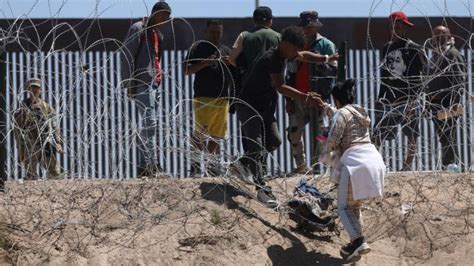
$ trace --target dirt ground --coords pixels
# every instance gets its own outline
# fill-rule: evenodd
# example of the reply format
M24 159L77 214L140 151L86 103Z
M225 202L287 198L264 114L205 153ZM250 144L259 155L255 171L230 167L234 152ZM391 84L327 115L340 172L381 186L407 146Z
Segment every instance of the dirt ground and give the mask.
M288 218L285 203L291 196L295 184L301 177L270 181L274 190L280 198L281 206L278 210L269 209L255 201L253 188L237 181L220 178L210 178L173 180L167 179L123 181L79 180L71 181L31 181L23 183L11 182L7 184L7 191L1 195L1 224L0 239L2 264L35 265L43 264L54 265L337 265L344 263L339 256L339 248L349 240L339 222L340 237L333 232L308 233L295 228L295 223ZM357 265L471 265L474 259L473 208L472 203L474 179L470 174L413 173L409 174L391 174L386 179L386 197L382 200L367 202L363 209L364 229L372 249ZM312 179L324 193L330 187L325 178Z

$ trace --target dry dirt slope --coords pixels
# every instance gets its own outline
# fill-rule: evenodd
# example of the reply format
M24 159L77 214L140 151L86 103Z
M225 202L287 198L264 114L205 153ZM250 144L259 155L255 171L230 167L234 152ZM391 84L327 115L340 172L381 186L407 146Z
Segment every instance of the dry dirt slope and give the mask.
M227 184L221 179L189 179L185 180L159 180L118 182L106 181L57 181L17 183L9 183L7 191L1 198L3 264L31 265L36 264L65 265L216 265L339 265L343 262L338 255L340 246L347 241L347 235L343 232L340 237L328 232L311 234L298 231L284 210L277 212L265 208L243 192L252 190L237 183ZM468 175L449 176L437 174L413 174L409 175L393 175L387 178L387 198L381 201L368 203L363 212L366 229L373 251L361 260L357 265L408 265L417 264L440 265L470 265L474 258L472 203L473 178ZM275 190L285 201L297 179L281 179L271 182ZM410 206L405 214L401 214L401 205ZM318 181L319 187L326 188L327 184Z

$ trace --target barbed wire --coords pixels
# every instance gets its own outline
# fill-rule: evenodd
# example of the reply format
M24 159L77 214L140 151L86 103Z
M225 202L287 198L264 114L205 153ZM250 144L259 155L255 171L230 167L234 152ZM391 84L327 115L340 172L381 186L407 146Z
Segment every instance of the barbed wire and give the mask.
M44 36L40 36L33 21L26 16L14 20L8 29L0 29L0 46L19 45L23 51L8 58L9 71L7 125L8 131L2 142L11 144L9 177L17 176L22 166L12 136L13 128L20 127L12 116L24 100L23 79L39 76L49 92L42 94L43 98L56 109L56 115L48 122L55 122L60 129L65 153L56 157L70 168L63 180L50 180L46 173L37 181L11 180L1 199L1 234L11 263L18 264L28 263L36 256L45 262L55 257L67 257L76 255L87 258L101 252L108 253L123 249L145 250L176 238L177 245L185 251L200 245L224 245L230 241L246 246L246 241L262 246L270 238L265 233L270 231L304 250L317 249L314 239L341 244L347 236L338 237L343 226L338 222L338 230L312 233L300 231L288 217L290 210L286 204L292 197L297 177L269 180L280 204L273 211L256 202L254 186L250 180L242 181L229 173L229 169L242 155L239 141L230 136L223 141L205 136L230 148L222 148L219 155L193 148L192 139L193 114L190 106L191 100L182 90L177 72L183 63L188 63L184 57L168 63L163 73L169 90L161 90L157 117L160 139L156 140L162 162L170 161L186 169L190 162L218 165L224 170L223 177L207 178L197 180L163 175L159 179L129 180L123 172L134 166L137 146L140 136L140 124L136 107L121 84L117 52L87 53L95 47L112 43L116 49L124 48L121 41L104 38L93 42L86 47L74 26L67 23L58 23ZM372 242L388 238L398 238L401 256L422 261L430 259L437 250L451 248L455 239L472 233L472 176L468 173L422 172L423 158L438 156L438 144L432 126L427 126L432 135L419 137L418 145L424 141L435 144L429 147L418 148L415 171L392 173L386 178L386 198L369 202L363 208L366 237ZM465 92L462 96L465 113L456 123L459 137L464 132L463 142L472 143L466 132L471 131L472 117L468 114L470 105ZM423 124L431 117L431 103L426 99L429 93L420 93L415 101L420 102L417 119ZM356 78L359 82L376 84L380 79L378 72L384 65L375 63L369 73ZM387 162L398 161L408 145L397 145L398 149L387 148L381 150ZM305 177L333 197L328 179L324 174ZM56 41L68 32L73 34L69 44L78 43L79 52L69 52L67 47L56 47ZM471 33L467 39L455 35L458 44L471 50ZM269 160L276 171L283 172L281 162L271 153ZM373 113L376 98L358 99ZM436 74L422 76L423 82L446 76L443 70ZM367 33L367 47L369 51L379 50L373 44L369 27ZM427 62L430 57L430 48L427 41L420 47ZM198 44L191 24L184 19L178 19L189 27L193 43ZM33 28L34 40L24 32L24 27ZM26 156L37 157L41 150L32 149ZM460 144L453 138L448 144L459 150ZM231 95L232 101L253 108L248 104ZM176 48L174 23L179 20L174 19L167 22L173 24L173 43ZM51 126L40 127L40 131L50 134ZM47 38L52 38L51 47L44 47ZM440 162L436 158L433 170L439 170ZM177 163L177 157L182 157L188 163ZM28 134L24 129L20 136L26 139ZM22 45L26 41L35 52ZM465 169L470 169L470 162L465 161ZM470 156L455 158L460 162ZM406 142L405 138L398 137L396 141ZM462 25L457 25L466 31L473 32ZM257 220L263 227L253 226ZM383 115L388 116L396 110L391 110ZM472 73L458 73L457 77ZM263 119L255 109L255 116ZM223 61L220 55L214 61ZM107 151L100 155L99 148ZM460 1L466 6L470 1ZM375 9L378 1L372 2ZM12 78L19 75L19 81ZM416 8L415 4L406 2Z

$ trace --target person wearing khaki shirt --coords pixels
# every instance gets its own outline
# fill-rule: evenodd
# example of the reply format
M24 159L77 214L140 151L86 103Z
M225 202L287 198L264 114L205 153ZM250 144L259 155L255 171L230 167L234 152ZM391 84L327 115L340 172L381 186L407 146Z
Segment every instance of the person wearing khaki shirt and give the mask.
M37 167L39 163L47 172L49 177L56 178L61 176L59 164L56 158L56 153L62 153L63 152L59 129L56 124L56 113L54 109L40 97L42 89L40 79L30 79L25 82L25 98L21 103L19 109L13 114L14 122L13 132L15 140L17 144L21 161L27 171L26 179L38 179Z

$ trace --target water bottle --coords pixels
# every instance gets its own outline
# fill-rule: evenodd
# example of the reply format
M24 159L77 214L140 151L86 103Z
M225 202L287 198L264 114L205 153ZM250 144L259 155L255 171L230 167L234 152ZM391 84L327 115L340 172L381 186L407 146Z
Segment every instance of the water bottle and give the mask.
M447 167L447 171L451 173L459 173L461 172L461 168L456 164L449 164Z

